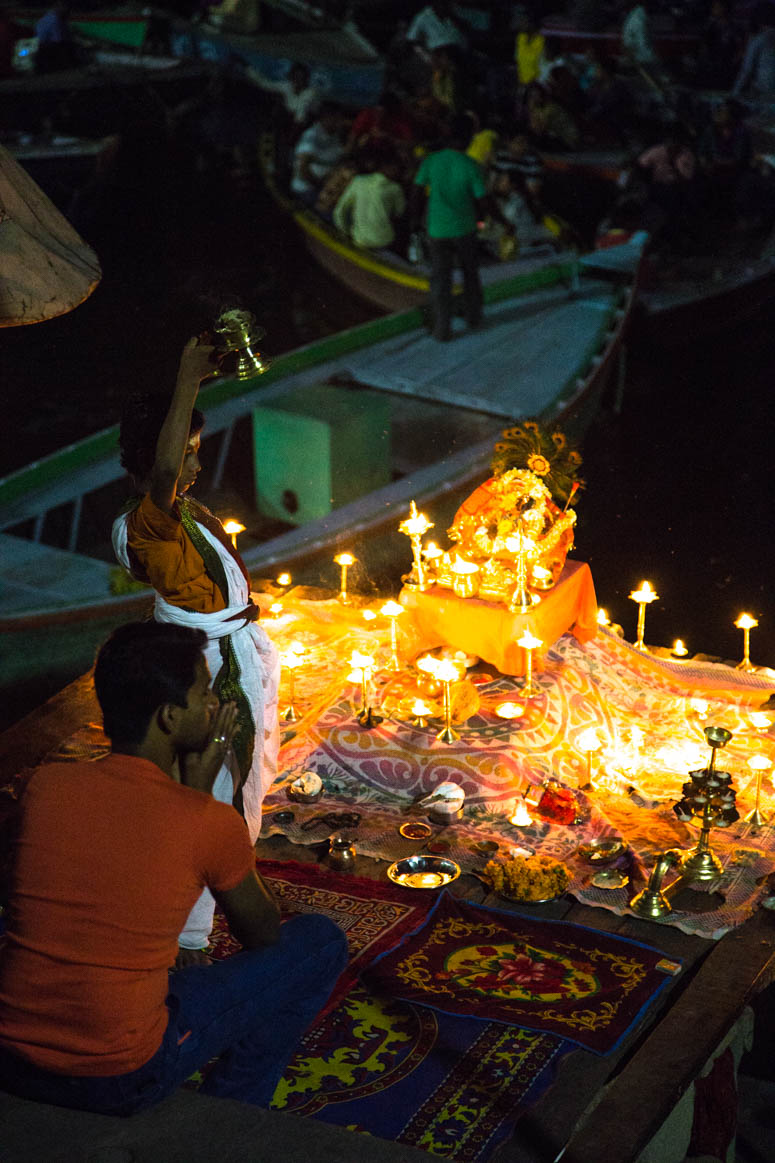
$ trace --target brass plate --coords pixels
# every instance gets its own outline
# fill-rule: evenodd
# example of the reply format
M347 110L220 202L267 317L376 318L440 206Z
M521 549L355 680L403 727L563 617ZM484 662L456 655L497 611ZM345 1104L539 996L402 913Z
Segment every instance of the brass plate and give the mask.
M591 882L597 888L609 890L613 890L625 887L629 882L629 876L616 869L602 869L593 876Z
M399 833L406 838L415 840L429 837L433 833L431 828L428 824L421 822L409 822L404 824L399 827Z
M447 858L428 855L414 855L396 862L387 869L387 875L390 880L404 887L416 889L437 889L450 883L460 876L461 870L457 863Z

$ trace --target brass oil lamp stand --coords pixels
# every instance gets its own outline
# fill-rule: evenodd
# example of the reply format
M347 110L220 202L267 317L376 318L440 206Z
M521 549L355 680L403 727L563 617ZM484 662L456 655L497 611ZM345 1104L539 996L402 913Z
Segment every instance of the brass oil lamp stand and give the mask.
M723 867L718 857L711 851L709 841L712 826L727 827L740 817L735 807L735 793L731 787L730 773L716 771L716 751L726 745L732 737L728 730L717 726L710 726L703 729L706 739L711 748L711 754L707 769L690 772L690 782L683 785L684 796L674 809L680 820L688 821L693 816L700 818L701 828L698 845L683 858L682 875L688 881L714 881L723 874Z

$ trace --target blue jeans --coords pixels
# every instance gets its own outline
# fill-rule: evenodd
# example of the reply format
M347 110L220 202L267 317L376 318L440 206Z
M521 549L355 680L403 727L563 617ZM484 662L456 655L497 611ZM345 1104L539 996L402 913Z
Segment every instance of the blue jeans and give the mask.
M295 916L281 926L278 943L264 949L240 953L209 966L195 966L170 974L168 999L169 1021L159 1050L140 1068L127 1074L99 1077L67 1076L43 1070L0 1048L0 1088L27 1099L110 1115L129 1115L159 1102L215 1057L220 1056L201 1089L203 1093L267 1106L301 1035L324 1006L348 958L345 935L329 918L315 914Z

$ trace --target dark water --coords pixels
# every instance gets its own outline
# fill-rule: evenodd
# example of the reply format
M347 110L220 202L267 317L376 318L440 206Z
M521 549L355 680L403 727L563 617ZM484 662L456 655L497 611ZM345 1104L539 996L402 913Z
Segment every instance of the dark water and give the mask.
M670 347L634 335L622 411L618 417L605 407L587 434L582 450L587 488L580 505L576 556L591 563L600 602L633 639L637 610L626 594L646 577L661 595L647 614L647 641L663 645L681 636L692 650L731 659L741 657L742 634L731 625L743 608L761 620L751 639L753 661L775 664L775 605L770 584L773 567L771 486L773 321L771 310L691 346L673 334ZM268 332L267 351L280 352L371 317L374 311L321 274L307 259L290 224L277 213L257 180L233 177L224 163L199 176L191 167L171 177L151 172L114 189L85 233L103 259L104 279L92 298L67 316L37 326L0 332L0 380L4 409L1 441L3 474L117 420L126 395L137 389L170 387L183 341L211 321L223 301L238 298L255 312ZM17 657L51 653L49 674L21 678L17 668L6 684L5 723L14 720L87 666L95 645L87 633L52 630L47 639L8 634L6 644ZM397 579L408 562L387 564ZM330 565L319 580L330 583Z

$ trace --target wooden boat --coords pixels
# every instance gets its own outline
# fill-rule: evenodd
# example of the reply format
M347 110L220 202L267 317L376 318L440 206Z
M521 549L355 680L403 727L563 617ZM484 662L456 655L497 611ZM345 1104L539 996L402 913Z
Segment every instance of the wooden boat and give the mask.
M204 387L200 399L207 416L205 463L213 465L210 489L219 489L239 447L255 432L264 468L254 483L258 507L270 518L283 521L281 535L240 550L255 575L388 526L393 531L413 498L430 507L439 528L445 527L436 513L443 502L451 507L486 475L496 434L514 417L537 416L582 430L596 410L604 387L614 369L637 291L643 242L618 248L618 270L608 251L607 269L592 260L559 259L533 273L487 286L485 327L472 333L456 332L452 342L440 346L426 334L419 309L380 318L278 357L263 376L244 381L223 378ZM106 529L125 492L116 447L117 430L111 427L0 480L0 546L4 628L25 622L102 615L111 609L137 606L137 595L110 595L112 564L91 554L82 531L91 526ZM327 479L314 474L338 441L343 453ZM282 452L272 425L295 427L298 435ZM312 456L312 440L330 440ZM58 542L52 529L66 530Z
M370 303L387 311L397 311L422 304L427 300L430 288L428 266L415 264L388 250L373 251L357 246L319 214L294 201L279 186L275 178L275 143L272 135L266 132L259 141L259 160L265 186L278 205L294 222L310 255L326 272ZM533 284L541 268L553 265L558 258L552 244L529 249L512 260L501 262L494 259L480 268L482 283L487 286L524 276L529 284ZM549 219L558 236L569 232L557 219ZM569 251L559 259L570 260L572 256Z

